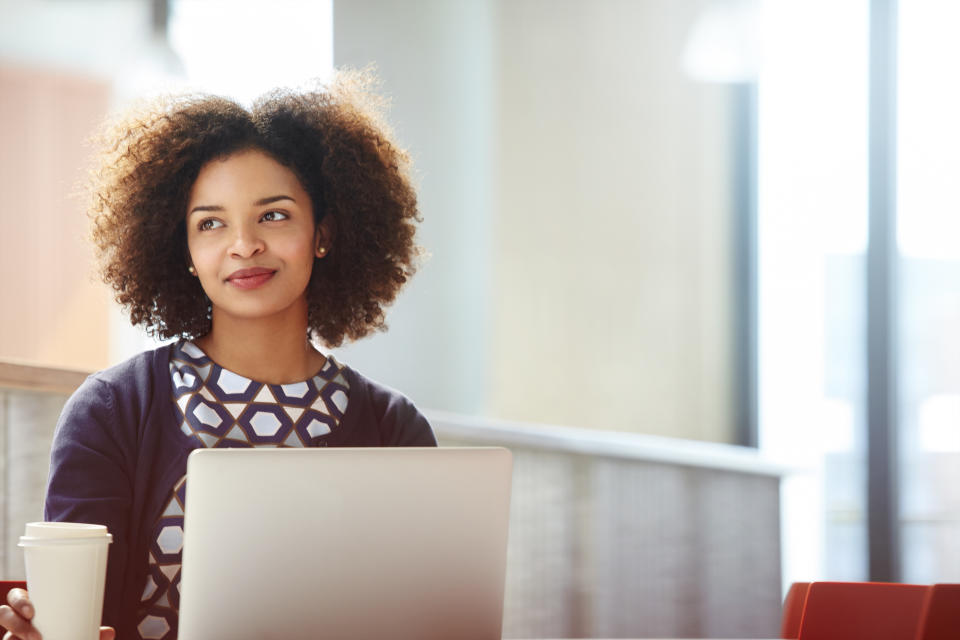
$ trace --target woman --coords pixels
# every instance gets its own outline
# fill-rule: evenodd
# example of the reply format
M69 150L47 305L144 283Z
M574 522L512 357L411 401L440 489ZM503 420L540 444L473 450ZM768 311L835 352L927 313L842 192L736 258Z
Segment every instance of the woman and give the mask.
M92 191L93 236L102 261L102 274L135 323L174 343L142 354L87 379L66 404L54 438L44 518L105 524L114 536L109 555L102 638L176 638L186 456L197 447L304 446L429 446L437 444L426 420L404 396L371 381L316 349L310 337L331 347L384 328L384 310L415 270L417 206L407 169L407 157L390 138L362 75L342 76L328 89L300 93L274 92L258 100L250 111L227 99L201 96L161 101L112 125L106 136ZM32 604L21 590L0 611L0 621L15 637L32 638Z

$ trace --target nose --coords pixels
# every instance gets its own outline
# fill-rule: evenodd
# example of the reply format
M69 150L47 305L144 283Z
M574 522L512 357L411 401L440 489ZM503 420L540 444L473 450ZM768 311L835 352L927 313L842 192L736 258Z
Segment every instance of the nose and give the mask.
M243 224L235 227L236 231L232 240L230 247L230 256L238 258L249 258L262 252L265 247L263 240L258 233L255 225L249 225Z

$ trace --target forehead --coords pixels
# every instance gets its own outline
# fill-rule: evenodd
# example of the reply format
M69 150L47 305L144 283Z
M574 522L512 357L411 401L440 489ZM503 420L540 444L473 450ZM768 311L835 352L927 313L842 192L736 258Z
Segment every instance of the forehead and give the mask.
M189 199L191 204L224 204L218 201L255 201L262 198L277 195L289 195L298 199L297 195L305 195L304 187L294 173L271 156L260 150L252 149L237 152L224 157L213 159L202 167L191 189Z

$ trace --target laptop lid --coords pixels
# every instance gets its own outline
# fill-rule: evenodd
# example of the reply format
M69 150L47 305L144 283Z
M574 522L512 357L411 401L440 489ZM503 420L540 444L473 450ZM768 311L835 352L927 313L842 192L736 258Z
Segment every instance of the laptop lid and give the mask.
M188 460L186 505L180 591L180 640L334 638L338 640L428 640L435 639L499 640L501 635L512 460L509 450L498 448L314 448L306 449L203 449L192 452Z

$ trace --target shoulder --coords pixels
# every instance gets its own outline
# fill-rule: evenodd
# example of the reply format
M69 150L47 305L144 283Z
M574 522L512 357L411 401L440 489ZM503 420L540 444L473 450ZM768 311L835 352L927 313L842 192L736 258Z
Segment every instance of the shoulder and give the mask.
M152 382L157 375L165 373L170 359L170 352L174 345L168 344L152 350L142 352L118 364L94 374L88 378L88 382L92 380L117 389L135 389Z
M378 422L385 446L436 446L436 440L428 421L407 396L397 390L368 378L348 366L344 366L343 373L350 386L350 402L368 403L373 412L374 419Z
M348 366L343 365L343 374L349 383L351 395L367 396L376 407L385 411L394 408L399 408L416 410L414 404L406 395L395 389L371 379Z
M157 390L157 384L166 380L163 374L168 368L170 344L135 355L123 362L89 376L69 398L62 411L59 428L68 428L72 425L82 425L91 422L122 422L145 413L148 409L151 399Z

